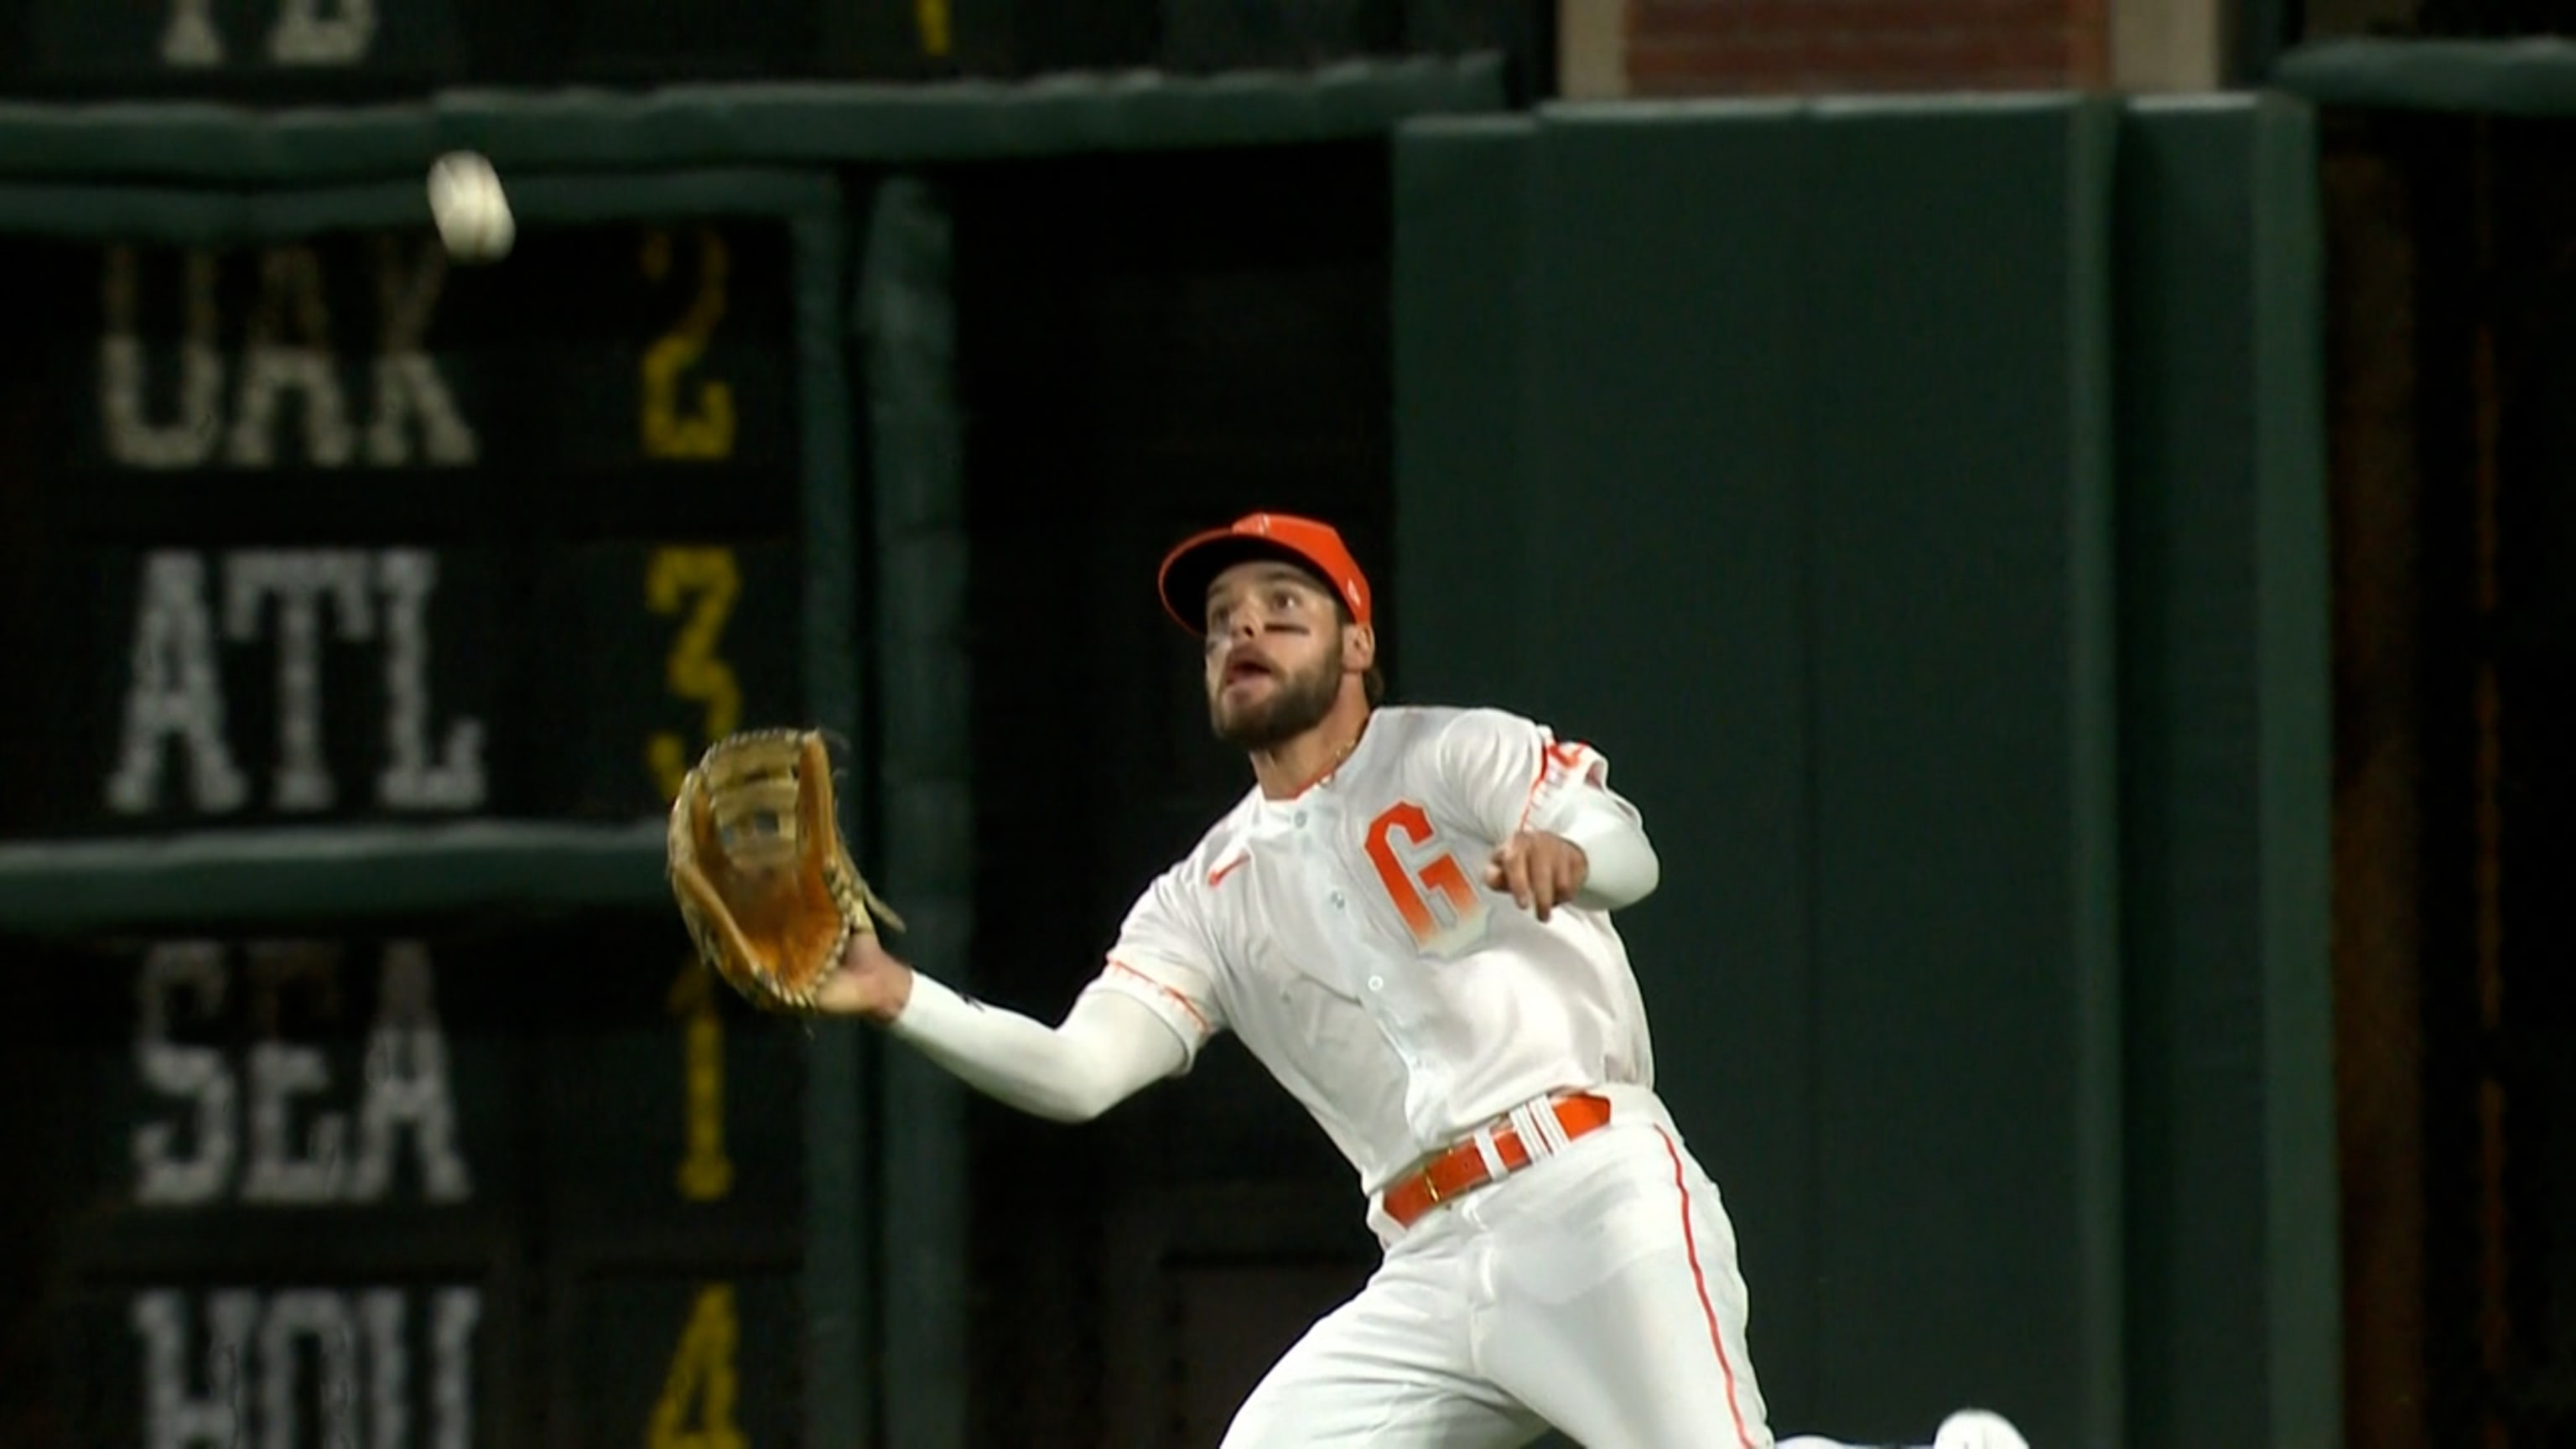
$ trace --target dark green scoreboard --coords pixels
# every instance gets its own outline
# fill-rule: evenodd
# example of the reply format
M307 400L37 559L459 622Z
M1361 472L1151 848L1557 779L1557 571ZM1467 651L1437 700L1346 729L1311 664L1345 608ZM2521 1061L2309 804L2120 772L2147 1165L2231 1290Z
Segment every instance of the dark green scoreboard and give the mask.
M14 1100L46 1107L7 1129L15 1192L43 1214L10 1244L31 1276L11 1330L12 1444L638 1445L795 1442L800 1169L797 1041L714 994L656 919L587 917L553 922L429 922L410 934L148 936L14 950L9 966L27 1000L2 1028Z
M1530 0L1240 0L1178 5L1156 0L552 0L0 0L0 94L61 98L214 97L267 105L419 98L441 89L514 89L847 79L875 81L1031 77L1077 71L1306 70L1335 61L1503 50L1534 72L1552 29L1552 8Z
M266 103L411 97L441 86L511 87L914 75L942 63L954 47L949 0L881 0L836 5L812 0L659 0L648 6L586 0L0 0L0 90L57 97L222 96Z
M787 238L782 224L601 224L533 235L504 266L453 268L429 235L379 231L234 249L0 242L14 325L6 546L19 603L4 624L10 675L48 708L14 713L1 762L0 828L18 836L254 822L495 816L632 820L658 807L674 768L714 730L797 715L796 376Z
M821 178L711 173L521 181L519 246L502 265L452 265L408 184L289 195L0 190L0 291L13 324L0 389L0 964L16 1005L1 1023L0 1444L40 1446L753 1446L807 1435L809 1032L747 1010L691 958L660 878L660 819L678 772L713 736L745 724L849 721L847 669L813 666L816 608L847 611L850 590L816 589L814 559L852 566L814 506L853 490L836 338L837 191Z

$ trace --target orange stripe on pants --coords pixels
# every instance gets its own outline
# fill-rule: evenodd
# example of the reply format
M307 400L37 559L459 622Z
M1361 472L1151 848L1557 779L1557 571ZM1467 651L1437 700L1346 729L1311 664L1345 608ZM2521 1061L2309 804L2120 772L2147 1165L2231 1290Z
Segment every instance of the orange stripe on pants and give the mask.
M1673 1167L1674 1181L1679 1196L1686 1252L1712 1346L1716 1354L1724 1380L1726 1396L1740 1449L1754 1449L1753 1440L1744 1421L1737 1393L1736 1372L1726 1348L1706 1283L1697 1248L1695 1230L1691 1220L1689 1191L1681 1155L1670 1135L1658 1128Z

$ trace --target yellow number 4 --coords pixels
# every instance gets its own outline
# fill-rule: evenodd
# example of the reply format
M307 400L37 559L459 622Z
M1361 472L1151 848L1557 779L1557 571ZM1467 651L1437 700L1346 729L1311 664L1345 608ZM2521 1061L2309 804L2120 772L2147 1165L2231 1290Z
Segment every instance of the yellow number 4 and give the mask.
M702 1287L678 1346L651 1421L647 1449L747 1449L747 1440L735 1420L737 1381L735 1366L739 1329L732 1286L720 1284Z

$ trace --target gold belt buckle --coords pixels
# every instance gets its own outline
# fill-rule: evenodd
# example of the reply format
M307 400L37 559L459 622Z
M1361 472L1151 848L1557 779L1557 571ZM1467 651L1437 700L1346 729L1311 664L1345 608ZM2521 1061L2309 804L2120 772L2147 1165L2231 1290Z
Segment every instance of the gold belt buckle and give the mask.
M1430 1201L1435 1206L1442 1202L1442 1196L1431 1168L1427 1167L1421 1172L1421 1179L1429 1195Z

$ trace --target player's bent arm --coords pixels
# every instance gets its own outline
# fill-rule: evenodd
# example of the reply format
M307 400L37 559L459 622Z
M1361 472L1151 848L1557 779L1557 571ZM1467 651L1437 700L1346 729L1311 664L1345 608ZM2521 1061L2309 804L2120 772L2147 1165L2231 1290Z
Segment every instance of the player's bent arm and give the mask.
M1553 831L1583 850L1587 866L1583 886L1575 893L1575 905L1611 912L1637 904L1651 894L1660 883L1660 860L1641 824L1628 811L1587 804L1570 811Z
M1660 865L1635 806L1609 787L1608 760L1585 744L1558 741L1551 730L1527 718L1496 709L1461 710L1444 728L1435 747L1439 780L1455 811L1499 842L1526 830L1554 835L1583 850L1586 875L1570 903L1595 910L1617 910L1644 900L1659 885Z
M1060 1025L1051 1028L1022 1014L969 1000L926 975L914 974L908 999L886 1029L971 1086L1016 1109L1053 1121L1072 1123L1092 1120L1153 1082L1176 1073L1185 1063L1188 1050L1170 1027L1142 1003L1112 992L1086 991Z

